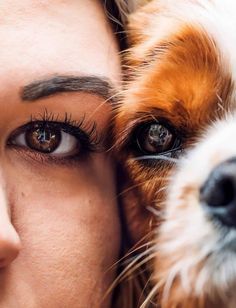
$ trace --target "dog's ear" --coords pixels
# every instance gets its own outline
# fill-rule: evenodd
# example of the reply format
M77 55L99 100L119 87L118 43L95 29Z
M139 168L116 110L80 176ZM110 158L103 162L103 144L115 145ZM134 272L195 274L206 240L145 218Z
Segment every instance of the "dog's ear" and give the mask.
M148 211L144 205L144 202L139 191L139 187L134 183L126 172L120 166L118 169L118 177L119 201L121 208L121 216L123 223L124 232L123 232L127 247L140 246L144 243L148 243L148 230L152 230L150 225L152 217L150 211Z

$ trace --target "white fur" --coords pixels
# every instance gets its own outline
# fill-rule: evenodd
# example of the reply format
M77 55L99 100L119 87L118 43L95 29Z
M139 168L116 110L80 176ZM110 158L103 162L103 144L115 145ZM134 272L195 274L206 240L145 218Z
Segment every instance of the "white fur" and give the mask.
M168 196L166 204L165 221L158 230L158 237L165 239L158 242L156 249L165 260L171 259L171 264L168 270L169 275L165 282L163 298L167 299L175 278L180 276L183 289L185 293L200 297L203 293L212 299L216 295L220 297L225 304L224 308L231 308L236 307L236 294L234 290L236 286L236 251L231 251L229 243L236 242L236 230L227 230L219 224L210 220L199 201L199 191L213 169L219 164L231 158L236 157L236 115L225 115L225 119L210 123L203 136L191 151L181 160L169 186ZM157 42L167 42L171 39L186 26L192 26L204 31L211 39L216 48L220 63L226 76L231 76L233 85L236 81L236 0L158 0L158 10L154 11L152 16L148 16L148 26L140 30L145 40L139 47L133 49L134 59L142 59L146 55L146 51L157 45ZM229 100L231 107L235 108L236 102L235 87ZM216 92L220 107L224 111L224 103ZM194 271L198 271L194 273L195 281L190 281ZM135 86L140 90L137 77ZM228 234L223 236L224 232Z
M187 293L191 292L197 296L205 292L212 298L216 293L227 303L225 307L232 307L236 302L236 295L234 291L236 284L236 251L231 251L229 247L231 242L236 243L236 230L227 231L227 236L223 237L223 227L214 223L208 219L199 201L199 190L207 178L214 167L228 159L236 157L236 144L235 140L236 132L236 116L229 116L225 119L214 124L205 134L203 139L181 161L178 169L170 185L167 203L166 214L166 221L162 226L160 230L160 234L170 234L169 240L156 248L168 256L172 256L181 250L182 258L174 263L173 267L169 269L169 278L166 283L165 294L166 298L175 274L182 278L182 284ZM193 284L189 283L188 278L190 272L202 261L204 261L203 266L197 275L197 279ZM186 187L191 187L191 192L185 196L183 201L181 194ZM232 299L226 298L226 292L232 292Z
M219 164L230 158L236 157L236 115L226 115L225 119L212 124L199 142L180 162L178 169L169 187L166 214L166 222L160 227L160 234L167 236L168 240L156 248L167 257L171 255L174 261L176 252L182 251L182 256L180 260L176 256L176 261L169 271L169 278L164 289L164 296L167 297L175 276L181 276L183 289L198 296L204 291L210 298L217 294L222 298L227 308L236 307L236 294L234 290L236 286L236 252L229 249L231 241L236 242L236 230L232 230L223 238L223 228L209 220L199 201L199 190L213 169ZM147 44L153 45L153 40L160 41L168 39L184 26L189 25L203 29L214 42L219 53L219 59L226 73L232 76L232 81L236 82L236 0L230 0L191 0L159 0L160 12L156 13L158 16L152 18L150 22L152 26L147 29L154 29L148 33L150 40ZM188 281L190 272L202 262L203 264L197 276L197 280L192 284ZM235 106L235 89L233 89L231 100L231 107ZM182 193L186 187L191 188L190 192L183 198ZM226 298L226 292L231 292L231 298ZM223 109L224 104L219 97Z

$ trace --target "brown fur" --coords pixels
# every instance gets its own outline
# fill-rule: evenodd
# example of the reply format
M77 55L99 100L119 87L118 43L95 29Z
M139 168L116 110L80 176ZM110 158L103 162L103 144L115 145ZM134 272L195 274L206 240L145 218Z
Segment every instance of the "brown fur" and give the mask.
M181 131L183 138L183 149L187 150L195 144L209 123L224 116L226 110L230 108L229 101L232 88L231 78L224 66L217 45L212 37L199 25L193 23L189 25L170 16L168 27L163 29L163 18L170 8L162 1L150 1L152 2L130 17L130 21L128 33L131 47L126 56L126 76L124 97L116 112L114 133L116 141L116 153L127 174L123 187L124 191L123 196L126 221L133 243L138 243L143 237L146 241L154 238L152 232L147 240L147 235L162 222L162 216L155 218L155 224L149 222L153 219L152 213L146 209L150 207L162 210L165 206L166 194L165 190L160 190L167 186L175 167L169 163L159 164L153 168L138 161L133 160L135 153L130 149L129 140L133 130L137 125L155 119L165 118ZM222 307L219 298L214 303L207 299L186 295L177 277L173 283L168 299L162 300L163 286L167 278L169 269L172 263L182 258L184 251L176 251L174 256L163 255L157 251L155 257L155 284L160 284L159 293L160 303L163 308L187 308L206 307L211 308ZM191 283L193 283L198 269L197 266L191 273ZM165 243L167 238L159 236L158 243ZM187 193L194 188L188 187L184 193L185 201ZM183 207L188 206L184 202ZM186 253L195 253L187 251Z
M166 118L177 127L186 133L186 148L196 141L208 123L221 116L222 110L219 106L219 96L224 102L224 108L227 108L227 99L230 94L231 84L230 76L226 75L220 61L216 46L210 37L201 29L191 26L183 26L177 34L166 37L162 42L155 41L145 50L146 41L140 43L135 34L136 26L131 23L130 28L131 38L135 45L127 52L126 60L132 73L125 85L124 98L116 114L115 131L117 150L125 165L131 178L132 185L140 185L141 196L145 196L143 201L140 196L138 201L146 206L152 206L157 197L156 192L163 186L169 173L167 166L162 167L153 174L153 170L144 167L138 162L131 161L133 154L126 151L124 145L133 127L138 123L156 118ZM155 13L156 1L152 1L148 8L144 8L145 12L150 11ZM139 53L139 49L142 49L143 58L135 62L135 55ZM130 220L136 225L139 221L131 216ZM134 215L133 211L128 211L127 216ZM141 210L137 204L133 210ZM145 214L144 220L149 219L149 215ZM146 63L146 54L150 57ZM140 228L135 227L134 233ZM136 15L142 17L141 12ZM140 18L136 18L139 25ZM146 232L146 228L144 228L143 236ZM140 225L146 224L143 220Z

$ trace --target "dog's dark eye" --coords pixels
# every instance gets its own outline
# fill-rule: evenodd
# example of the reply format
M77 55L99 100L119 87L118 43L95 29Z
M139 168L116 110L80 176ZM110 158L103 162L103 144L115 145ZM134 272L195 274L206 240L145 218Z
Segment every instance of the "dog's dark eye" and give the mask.
M138 148L143 152L149 154L156 154L166 152L170 150L173 146L175 142L175 137L169 129L165 126L159 123L151 123L139 129L136 136L136 140Z

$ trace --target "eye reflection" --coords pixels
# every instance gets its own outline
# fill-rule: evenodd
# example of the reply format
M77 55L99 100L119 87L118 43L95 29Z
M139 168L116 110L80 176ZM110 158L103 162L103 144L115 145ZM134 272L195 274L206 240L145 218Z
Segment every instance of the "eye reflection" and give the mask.
M151 123L147 125L144 125L146 126L140 128L137 137L136 141L138 146L140 150L146 153L154 154L161 153L165 152L171 149L173 144L175 140L175 136L171 133L169 129L163 125L159 123Z
M21 141L26 141L22 143L24 143L32 149L40 152L47 153L51 153L55 151L59 146L61 142L62 136L62 135L61 131L55 128L51 128L47 126L43 127L37 127L40 125L35 125L35 127L29 128L26 132L21 134L16 138L18 142Z

